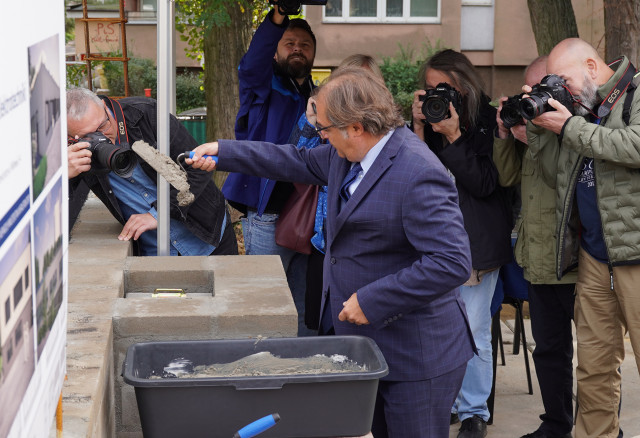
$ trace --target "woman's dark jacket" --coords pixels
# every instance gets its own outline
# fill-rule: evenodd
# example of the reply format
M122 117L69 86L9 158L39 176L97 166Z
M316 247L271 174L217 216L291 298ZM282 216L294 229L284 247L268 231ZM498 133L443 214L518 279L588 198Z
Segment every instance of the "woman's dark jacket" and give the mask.
M219 245L226 210L224 197L213 181L210 173L186 166L190 191L195 195L195 200L191 205L180 207L176 199L177 189L170 185L170 217L183 223L195 236L208 243L215 246ZM157 149L157 106L155 100L142 97L133 97L117 100L121 104L126 123L126 128L130 145L138 140L142 140ZM107 172L91 170L69 180L70 197L72 197L74 188L83 180L122 225L126 224L113 191L112 191ZM179 154L193 149L199 144L172 114L170 120L170 157L175 161ZM144 171L153 181L157 181L157 172L140 158L139 163ZM153 204L157 210L157 204Z
M497 268L512 261L511 234L513 224L511 210L506 192L498 183L498 173L492 158L494 135L496 127L496 109L490 105L487 97L483 95L476 126L465 129L461 126L462 135L454 142L443 147L443 136L433 131L429 122L425 127L425 141L455 178L464 225L469 237L471 249L473 269L480 270Z

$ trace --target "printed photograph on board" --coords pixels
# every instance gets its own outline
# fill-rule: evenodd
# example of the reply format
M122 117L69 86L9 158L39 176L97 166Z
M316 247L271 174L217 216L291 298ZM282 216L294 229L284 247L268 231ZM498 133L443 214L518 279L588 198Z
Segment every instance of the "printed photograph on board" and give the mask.
M7 436L13 421L35 369L34 347L33 343L32 278L30 235L30 228L28 222L0 260L0 413L0 436Z
M34 224L34 270L36 294L36 317L38 353L38 358L41 355L63 299L63 265L62 230L62 200L61 181L59 178L52 187L46 198L35 213L33 218Z
M61 166L61 153L60 92L60 79L59 75L60 63L58 35L54 35L28 48L31 136L33 180L33 200L37 198Z

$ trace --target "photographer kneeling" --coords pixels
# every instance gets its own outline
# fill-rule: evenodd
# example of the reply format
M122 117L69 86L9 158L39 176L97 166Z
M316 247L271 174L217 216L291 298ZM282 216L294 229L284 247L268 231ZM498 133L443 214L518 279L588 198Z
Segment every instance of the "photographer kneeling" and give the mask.
M136 241L135 255L157 255L156 233L157 223L156 199L157 193L157 174L145 161L137 160L129 145L141 139L153 147L157 144L156 100L139 97L126 98L116 101L104 96L98 96L88 89L75 88L67 90L67 119L69 190L71 199L76 188L82 180L99 197L112 214L124 227L118 239ZM237 244L223 195L213 182L209 174L189 167L186 175L196 201L186 206L179 206L176 199L177 190L171 186L170 197L170 225L171 255L197 256L237 254ZM170 157L175 160L179 154L197 146L197 142L174 116L170 117Z
M496 109L489 104L489 99L483 92L481 79L470 61L461 53L448 49L434 54L422 68L420 77L426 89L416 91L413 106L413 130L430 148L448 169L457 186L460 207L470 242L473 270L470 278L460 289L478 353L468 363L461 390L452 409L451 423L462 420L459 438L484 437L489 414L486 402L491 390L493 370L492 363L490 306L501 266L513 260L510 239L512 225L512 215L505 191L498 185L498 173L492 159L493 133L496 127Z

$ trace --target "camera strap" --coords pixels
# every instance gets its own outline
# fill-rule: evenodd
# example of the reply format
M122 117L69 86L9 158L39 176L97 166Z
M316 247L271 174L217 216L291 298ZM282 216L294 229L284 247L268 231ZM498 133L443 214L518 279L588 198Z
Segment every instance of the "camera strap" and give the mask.
M117 100L113 100L106 96L100 95L100 99L106 104L111 111L114 117L116 123L117 129L116 128L118 144L126 148L129 144L128 135L126 126L125 117L121 105Z
M604 99L598 110L598 117L601 118L608 116L612 109L619 100L630 85L635 89L635 84L631 85L636 74L636 68L629 62L625 71L621 77L609 93ZM614 68L624 59L620 58L609 64L609 67Z

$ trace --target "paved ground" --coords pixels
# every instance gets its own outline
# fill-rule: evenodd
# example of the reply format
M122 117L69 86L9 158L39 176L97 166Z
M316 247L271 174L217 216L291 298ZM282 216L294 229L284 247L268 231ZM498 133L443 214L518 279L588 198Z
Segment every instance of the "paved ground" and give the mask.
M493 425L488 426L488 437L501 438L517 438L536 429L539 425L539 414L543 412L541 399L531 357L529 356L532 372L534 394L529 396L527 385L524 361L522 349L518 355L512 355L512 345L513 333L509 327L513 327L512 321L502 322L503 339L510 344L505 344L505 354L506 366L501 366L499 360L496 382L496 394ZM622 367L623 376L621 425L625 437L631 437L640 438L640 379L630 343L627 337L625 344L626 348L626 358ZM450 433L450 438L456 438L460 424L451 426ZM525 320L527 339L531 338L531 331L527 320ZM574 355L574 367L577 362Z

